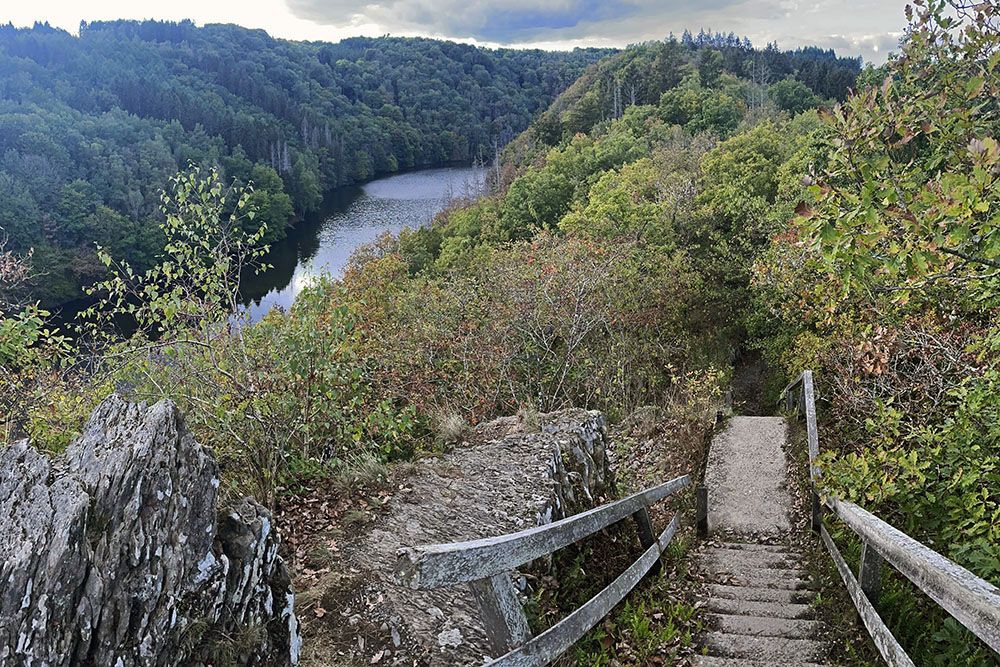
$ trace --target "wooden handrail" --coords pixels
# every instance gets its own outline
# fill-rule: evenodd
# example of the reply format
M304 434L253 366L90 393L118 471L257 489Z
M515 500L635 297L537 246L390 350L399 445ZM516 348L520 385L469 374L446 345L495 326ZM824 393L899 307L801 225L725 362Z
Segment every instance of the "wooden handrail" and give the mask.
M654 543L628 568L607 587L561 621L522 646L487 664L493 667L534 667L547 664L557 658L606 616L638 583L657 561L671 540L679 525L676 514L668 526Z
M820 474L815 462L819 454L812 372L806 370L782 391L787 409L795 409L796 415L804 413L809 443L810 476L813 489L813 527L821 535L882 655L890 665L913 665L895 640L888 642L876 623L871 625L872 601L880 587L878 579L879 563L884 560L893 566L924 593L994 650L1000 652L1000 589L926 546L853 503L841 500L823 491L820 486ZM843 563L840 555L822 524L822 507L828 507L846 525L860 537L864 546L859 584ZM855 596L859 590L864 599Z
M804 405L807 430L807 440L809 456L810 478L814 483L819 477L820 473L816 461L819 455L818 434L815 406L815 395L812 371L805 370L782 391L783 395L789 403L794 402L795 412L799 414L800 402ZM801 384L801 401L795 400L799 398L798 394L792 393L793 389ZM793 405L788 405L790 409Z
M399 549L396 569L397 582L419 590L468 583L477 601L493 654L503 656L490 664L509 666L542 665L555 659L601 620L655 566L679 526L676 514L659 538L654 538L647 508L651 504L690 485L690 477L685 475L621 499L552 523L505 535L463 542ZM646 552L609 586L553 627L532 640L520 599L511 581L511 570L582 539L630 516L636 522L639 538Z
M632 515L653 503L689 485L690 477L685 475L627 497L554 522L505 535L469 541L400 549L397 555L396 580L415 589L436 588L474 581L509 571L582 539Z
M821 526L821 537L831 556L843 580L864 624L882 656L890 667L914 667L914 663L906 653L881 618L840 553L825 527Z
M848 527L929 597L993 649L1000 652L1000 589L890 525L855 504L831 497L825 502Z

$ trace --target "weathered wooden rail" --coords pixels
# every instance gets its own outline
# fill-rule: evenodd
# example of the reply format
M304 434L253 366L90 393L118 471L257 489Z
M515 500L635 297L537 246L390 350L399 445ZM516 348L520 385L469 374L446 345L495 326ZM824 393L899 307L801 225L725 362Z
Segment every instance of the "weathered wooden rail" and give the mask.
M686 475L621 499L552 523L505 535L463 542L400 549L396 570L396 580L417 590L468 584L477 600L492 651L499 657L488 664L500 667L524 667L548 664L568 649L603 618L628 594L649 571L657 567L662 554L676 532L679 522L676 514L658 538L654 536L647 508L652 504L688 486L691 479ZM516 568L580 540L629 517L635 520L644 553L608 586L553 627L533 638L511 576Z
M995 651L1000 652L1000 589L982 579L856 505L824 493L816 460L819 455L819 445L812 371L806 370L782 391L786 409L805 419L812 490L812 527L822 538L870 635L887 664L892 667L913 666L912 661L884 623L875 608L881 591L881 570L884 563L890 564L924 593ZM862 540L862 551L858 577L854 576L823 524L824 510L829 510Z

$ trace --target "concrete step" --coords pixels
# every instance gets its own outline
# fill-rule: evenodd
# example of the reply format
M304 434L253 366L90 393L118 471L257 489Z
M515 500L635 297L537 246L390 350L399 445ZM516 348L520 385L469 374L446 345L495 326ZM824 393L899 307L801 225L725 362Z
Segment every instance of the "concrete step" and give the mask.
M762 637L714 631L705 634L705 643L709 650L709 654L720 657L739 658L759 661L770 665L779 664L783 665L793 662L824 662L828 652L825 643L808 639L793 639L774 637Z
M705 600L705 609L722 614L777 618L784 619L805 619L814 617L814 610L809 604L803 604L757 601L733 600L717 598Z
M722 548L734 550L780 553L786 553L790 554L801 555L800 550L794 547L783 545L774 545L754 543L738 542L722 542L718 548Z
M758 588L742 586L733 586L722 584L709 584L708 589L712 597L733 600L738 600L768 602L793 603L807 604L813 600L814 594L807 590L793 590L769 588Z
M712 573L709 583L713 583L740 587L767 588L787 590L808 590L816 587L810 580L790 574L785 570L783 574L775 576L772 572L761 574L756 573L750 574L737 574L726 572L718 572Z
M702 561L716 566L729 567L742 570L747 570L763 568L774 569L787 569L794 568L802 562L802 558L795 554L765 551L751 551L731 549L707 549L702 555Z
M774 663L770 661L763 661L703 655L692 657L691 662L694 667L774 667ZM783 662L781 667L822 667L820 663L793 661L788 662Z
M798 639L806 639L816 637L822 625L817 621L782 617L721 614L712 614L710 618L716 630L727 633L767 637Z
M793 567L755 567L743 561L728 561L709 559L703 559L701 562L704 570L713 574L723 575L727 574L745 576L743 575L759 576L765 578L791 578L808 579L808 573L804 570Z
M704 548L704 552L717 551L732 553L737 553L745 555L776 556L800 559L803 554L801 550L789 547L770 545L754 545L746 543L720 543L708 545Z

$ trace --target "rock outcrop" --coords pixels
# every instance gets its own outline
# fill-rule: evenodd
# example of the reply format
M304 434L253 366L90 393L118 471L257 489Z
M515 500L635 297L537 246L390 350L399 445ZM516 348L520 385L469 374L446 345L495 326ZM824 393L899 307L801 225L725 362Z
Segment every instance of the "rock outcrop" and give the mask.
M614 486L607 459L605 420L599 412L570 410L541 416L538 430L528 433L515 417L480 426L478 442L463 443L443 457L421 460L374 530L359 538L346 559L357 574L340 594L339 618L330 624L341 631L340 646L352 646L350 664L382 664L481 665L490 651L475 600L467 586L429 590L412 590L396 583L393 574L399 548L501 535L552 521L606 501Z
M0 452L0 665L103 665L118 667L157 665L239 664L296 665L300 642L289 575L278 553L278 543L268 511L248 499L222 511L219 506L219 470L212 456L193 439L176 407L166 400L148 408L113 396L95 410L82 436L72 443L63 456L52 461L21 440Z

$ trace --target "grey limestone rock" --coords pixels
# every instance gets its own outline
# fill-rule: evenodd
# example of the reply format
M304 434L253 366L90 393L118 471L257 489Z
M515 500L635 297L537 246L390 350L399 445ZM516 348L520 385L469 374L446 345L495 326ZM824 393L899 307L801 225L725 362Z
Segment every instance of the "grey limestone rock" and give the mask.
M279 543L268 512L250 499L224 509L220 507L218 468L212 456L193 439L176 407L166 400L148 408L113 395L94 411L82 435L54 462L22 441L0 450L0 649L0 665L105 665L117 667L211 663L223 637L240 664L288 665L297 663L300 642L290 578L277 552Z
M504 418L479 427L479 442L462 444L441 458L423 459L405 482L409 491L392 500L385 518L351 548L348 561L363 583L342 611L344 632L372 638L353 658L364 665L374 658L381 664L481 665L491 653L474 597L467 586L415 591L398 583L392 576L399 548L501 535L550 522L605 502L614 489L606 451L607 439L604 417L598 412L575 409L540 416L538 428L526 431L516 418ZM359 619L353 626L347 623L352 616Z

